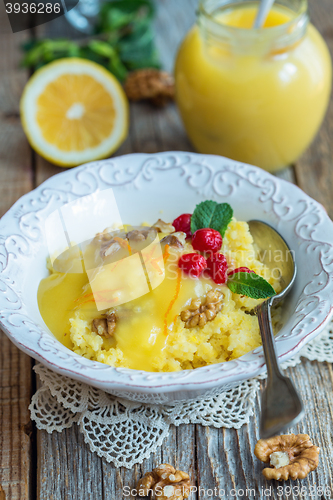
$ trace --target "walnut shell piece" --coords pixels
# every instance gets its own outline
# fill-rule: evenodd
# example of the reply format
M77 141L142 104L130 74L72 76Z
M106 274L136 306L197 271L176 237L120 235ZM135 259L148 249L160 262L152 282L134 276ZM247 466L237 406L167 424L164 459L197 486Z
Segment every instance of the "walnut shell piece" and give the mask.
M149 100L154 104L158 106L164 106L169 100L174 99L175 91L174 79L173 76L166 72L151 68L146 68L134 71L129 74L124 84L124 89L127 96L131 101Z
M150 472L148 472L139 481L136 488L138 496L150 496L153 498L157 498L161 500L182 500L188 497L191 491L191 486L189 476L187 473L177 470L169 464L161 464Z
M309 473L317 468L319 460L319 453L320 449L311 442L310 437L306 434L292 434L277 436L267 439L260 439L256 444L254 451L255 456L262 461L266 463L270 462L272 453L281 452L288 454L289 458L289 464L278 468L267 467L262 472L266 479L286 480L290 478L291 480L300 479L304 479Z

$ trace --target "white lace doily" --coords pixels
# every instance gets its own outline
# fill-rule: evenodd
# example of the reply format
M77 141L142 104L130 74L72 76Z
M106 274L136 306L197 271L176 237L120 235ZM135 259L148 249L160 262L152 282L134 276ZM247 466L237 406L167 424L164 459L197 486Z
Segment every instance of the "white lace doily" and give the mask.
M31 417L36 423L38 429L43 429L50 433L71 427L74 422L78 424L86 442L92 451L118 467L123 466L131 469L134 464L140 463L158 448L168 434L170 425L193 423L216 427L239 428L248 421L253 412L255 395L259 389L259 377L244 382L234 388L215 396L165 406L144 404L115 397L95 388L57 374L38 364L35 369L43 384L33 397L30 406ZM317 338L307 345L294 357L282 364L282 368L294 366L301 362L301 357L313 360L333 362L333 320Z

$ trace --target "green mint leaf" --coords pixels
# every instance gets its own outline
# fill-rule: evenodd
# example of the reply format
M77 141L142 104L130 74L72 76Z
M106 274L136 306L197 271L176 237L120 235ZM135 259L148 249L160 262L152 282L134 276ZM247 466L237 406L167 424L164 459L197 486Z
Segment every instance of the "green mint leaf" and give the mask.
M271 297L277 294L274 289L264 278L254 273L240 272L238 273L232 274L228 280L227 285L232 292L238 294L247 296L251 298L258 299L263 299Z
M128 74L127 70L125 66L119 57L117 53L114 57L110 58L109 64L107 68L110 72L114 74L119 81L123 82Z
M116 51L113 47L106 42L98 40L93 40L88 43L88 48L97 54L98 54L104 57L109 58L114 56Z
M135 28L137 23L143 20L149 23L152 19L154 14L154 4L149 0L118 0L110 2L104 2L102 5L99 16L99 21L96 28L96 33L107 33Z
M231 207L228 203L223 203L219 204L216 202L211 200L207 200L197 205L191 218L191 231L193 235L197 229L208 228L218 230L223 238L228 225L231 221L233 216L233 211Z
M102 2L95 29L95 34L99 34L99 38L86 42L82 40L76 42L66 39L55 39L33 40L22 46L24 57L21 64L26 67L36 69L57 59L71 57L78 57L91 60L103 66L121 81L125 79L129 71L141 68L151 67L160 68L159 59L155 48L153 26L153 20L155 9L154 0L114 0Z

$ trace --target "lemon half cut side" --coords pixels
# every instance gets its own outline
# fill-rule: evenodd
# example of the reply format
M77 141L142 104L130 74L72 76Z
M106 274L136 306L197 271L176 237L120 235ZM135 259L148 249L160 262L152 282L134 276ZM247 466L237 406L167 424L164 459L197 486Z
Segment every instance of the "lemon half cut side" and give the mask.
M49 64L38 70L31 78L26 85L21 98L20 107L21 119L24 130L31 145L40 155L55 164L62 166L74 166L90 161L108 157L116 150L125 139L128 133L129 113L129 107L127 98L118 80L109 72L98 64L84 59L76 58L65 58Z

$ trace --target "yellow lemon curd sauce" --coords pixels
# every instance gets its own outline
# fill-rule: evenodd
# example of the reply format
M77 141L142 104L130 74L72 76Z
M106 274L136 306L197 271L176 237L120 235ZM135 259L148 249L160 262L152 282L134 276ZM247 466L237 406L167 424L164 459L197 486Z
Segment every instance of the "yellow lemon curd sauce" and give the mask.
M189 137L199 152L222 155L230 158L259 166L267 170L276 170L294 162L310 143L318 130L326 110L330 93L332 76L330 56L326 44L314 26L309 24L305 35L282 50L269 49L263 53L263 45L260 43L247 49L237 50L238 32L244 32L252 27L259 4L253 3L216 12L215 19L220 25L236 28L228 44L207 35L207 41L202 35L198 26L193 27L184 40L179 51L175 68L177 103ZM270 12L264 27L269 28L285 25L286 35L294 29L286 24L295 18L295 13L285 7L275 5ZM262 36L264 41L265 29Z
M125 367L149 371L172 371L195 368L212 363L223 362L240 356L260 345L260 336L257 318L245 313L256 305L259 301L232 293L226 285L217 285L209 278L191 278L179 270L177 262L181 254L193 252L192 244L188 241L182 249L164 247L165 278L157 288L142 296L112 309L116 312L117 320L114 337L107 339L92 331L92 320L103 315L97 309L86 273L64 273L56 272L49 263L50 275L41 281L38 291L38 303L41 314L47 326L60 342L77 353L90 359L118 367ZM226 257L230 268L247 266L266 279L278 292L280 288L279 281L271 270L260 262L247 223L233 220L229 225L224 237L221 251ZM196 297L203 297L212 289L220 290L223 295L223 307L214 320L207 322L204 327L185 328L179 314ZM137 279L133 268L133 290L135 290ZM279 315L276 311L273 321L276 326L279 321Z

